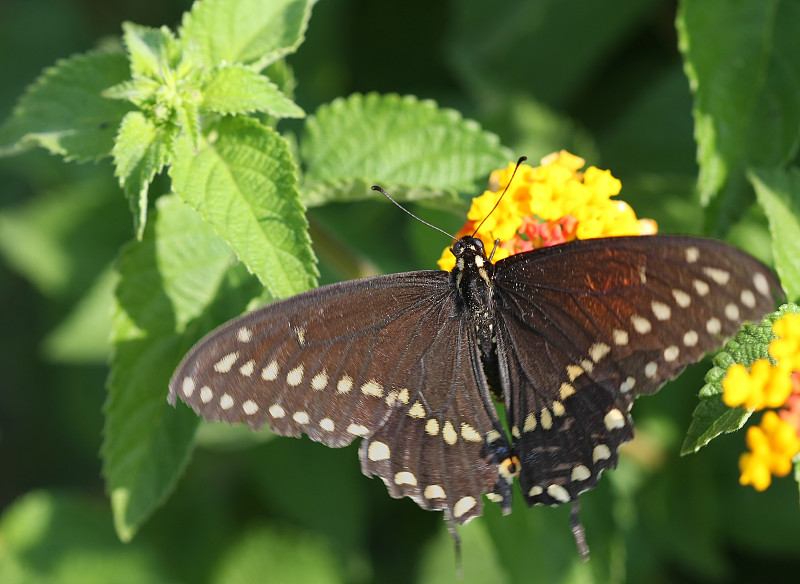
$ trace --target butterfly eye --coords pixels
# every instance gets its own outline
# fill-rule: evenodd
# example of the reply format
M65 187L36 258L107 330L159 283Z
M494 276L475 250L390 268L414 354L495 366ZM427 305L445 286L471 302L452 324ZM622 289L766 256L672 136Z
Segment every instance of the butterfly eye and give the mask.
M479 239L474 237L472 239L472 243L477 249L479 253L484 254L485 254L485 250L483 242Z

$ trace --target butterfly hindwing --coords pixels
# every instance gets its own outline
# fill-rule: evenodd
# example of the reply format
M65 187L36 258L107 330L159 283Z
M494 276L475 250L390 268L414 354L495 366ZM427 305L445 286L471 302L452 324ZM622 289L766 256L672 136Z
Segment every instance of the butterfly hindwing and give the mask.
M509 423L521 465L520 483L527 502L553 505L576 499L578 494L595 486L601 471L616 465L618 446L634 436L628 412L636 395L653 392L736 331L743 319L758 320L773 307L773 292L781 290L773 275L758 261L723 243L676 235L588 240L515 256L497 263L495 275L498 330L498 352Z

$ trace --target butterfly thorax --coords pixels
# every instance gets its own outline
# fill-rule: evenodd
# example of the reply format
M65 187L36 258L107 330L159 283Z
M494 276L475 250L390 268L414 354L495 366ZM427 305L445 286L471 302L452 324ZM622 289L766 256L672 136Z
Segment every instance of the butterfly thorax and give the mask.
M451 273L451 278L458 295L457 306L474 328L487 380L494 393L498 396L502 394L497 373L497 358L494 325L495 315L495 307L493 278L495 267L486 256L484 246L481 240L470 236L464 236L454 244L452 251L456 258L456 264Z

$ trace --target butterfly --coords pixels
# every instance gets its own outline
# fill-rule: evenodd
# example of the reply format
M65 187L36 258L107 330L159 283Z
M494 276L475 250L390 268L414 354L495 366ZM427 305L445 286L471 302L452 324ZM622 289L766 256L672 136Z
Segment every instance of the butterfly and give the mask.
M303 434L330 447L341 447L360 439L360 461L364 475L381 477L393 498L410 497L423 509L443 511L449 523L462 524L481 514L485 496L507 512L511 510L511 484L517 479L527 505L576 503L580 494L595 487L602 472L617 465L619 446L634 436L630 410L636 395L650 394L734 333L744 320L757 321L774 308L774 298L782 295L779 282L766 266L726 243L688 236L653 235L580 240L518 254L492 263L481 240L468 235L453 242L453 271L419 271L371 277L324 286L269 305L226 323L203 338L183 359L170 382L169 402L183 401L205 419L247 424L253 430L266 424L277 434L299 437ZM497 413L501 403L505 410L505 424ZM580 530L573 513L573 532Z

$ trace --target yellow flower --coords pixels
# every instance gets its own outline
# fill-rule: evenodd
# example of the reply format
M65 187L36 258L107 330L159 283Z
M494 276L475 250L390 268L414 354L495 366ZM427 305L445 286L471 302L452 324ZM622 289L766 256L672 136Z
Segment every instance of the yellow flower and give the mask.
M769 353L778 363L779 367L783 368L789 371L796 371L800 370L800 314L793 314L789 313L776 321L773 325L773 331L778 338L772 341L769 346Z
M747 409L758 410L768 407L773 408L782 406L790 395L792 387L790 377L786 371L772 366L768 359L759 359L751 364L749 373L745 365L737 364L731 366L722 382L723 391L723 401L730 407L743 406Z
M743 454L740 458L739 465L741 474L739 482L743 485L752 485L757 491L763 491L770 485L772 476L787 476L792 469L792 459L800 450L800 439L795 428L789 423L783 420L774 411L766 411L759 426L750 427L747 432L746 441L750 452Z
M621 191L621 183L606 170L590 167L581 173L585 160L562 150L543 158L539 167L520 165L512 183L498 204L498 198L509 183L516 166L513 162L507 168L493 172L489 181L490 189L473 200L467 222L457 234L457 238L473 234L482 240L487 251L494 249L494 240L501 240L491 260L497 261L512 254L574 240L609 236L654 234L658 228L653 220L639 220L628 204L610 199ZM443 251L438 263L441 269L452 270L456 261L448 248ZM474 231L483 220L479 232Z

